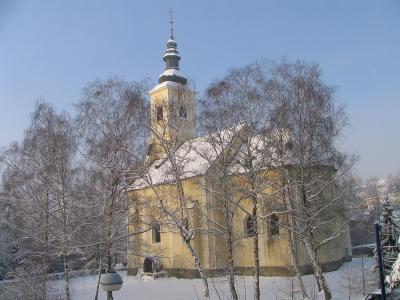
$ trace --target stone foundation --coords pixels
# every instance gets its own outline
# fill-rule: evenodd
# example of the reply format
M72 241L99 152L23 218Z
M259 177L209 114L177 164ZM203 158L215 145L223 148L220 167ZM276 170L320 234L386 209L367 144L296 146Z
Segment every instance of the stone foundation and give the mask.
M127 271L127 275L130 276L136 276L138 271L138 268L128 268Z
M270 267L260 266L260 276L276 276L281 277L294 276L295 274L292 268L275 266L276 267ZM164 270L167 274L168 277L182 278L190 279L201 278L197 269L189 269L169 268ZM328 272L337 270L343 263L345 261L349 261L348 257L341 260L322 264L322 268L324 272ZM254 267L235 267L235 272L237 275L254 276ZM206 277L215 277L222 276L227 273L225 269L208 269L204 270ZM300 266L301 271L304 275L313 274L311 265L303 265L305 266ZM127 274L131 276L136 276L138 268L128 268Z

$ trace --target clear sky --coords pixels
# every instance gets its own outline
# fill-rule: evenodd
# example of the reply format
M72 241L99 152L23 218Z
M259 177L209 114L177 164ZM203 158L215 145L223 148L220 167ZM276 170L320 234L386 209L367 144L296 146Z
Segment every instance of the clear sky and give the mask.
M72 104L79 99L82 88L87 82L118 75L129 81L149 78L155 81L163 69L162 57L169 30L168 10L172 8L175 15L175 35L182 58L181 70L196 82L197 90L201 92L211 80L223 76L230 67L245 65L261 58L300 60L320 63L325 82L338 88L337 101L346 105L351 124L340 143L342 149L360 154L360 159L356 171L363 178L397 173L400 165L400 0L327 1L317 0L236 1L232 0L170 1L74 0L63 1L45 0L0 0L0 147L22 138L24 129L28 126L36 99L43 97L60 109L73 111Z

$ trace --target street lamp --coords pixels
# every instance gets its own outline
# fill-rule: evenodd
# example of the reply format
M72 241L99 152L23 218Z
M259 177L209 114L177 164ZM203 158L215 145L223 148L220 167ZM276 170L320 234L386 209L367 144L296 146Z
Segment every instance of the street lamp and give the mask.
M101 275L100 279L100 283L102 287L103 290L107 292L107 300L111 300L113 299L112 294L113 291L117 291L121 289L123 282L122 278L119 274L114 271L107 271L107 273Z

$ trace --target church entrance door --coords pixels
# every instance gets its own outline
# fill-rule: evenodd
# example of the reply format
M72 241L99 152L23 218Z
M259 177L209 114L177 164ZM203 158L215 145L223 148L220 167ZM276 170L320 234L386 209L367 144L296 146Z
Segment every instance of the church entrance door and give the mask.
M146 273L152 273L154 272L153 267L153 260L151 258L147 257L144 260L143 267L143 271Z

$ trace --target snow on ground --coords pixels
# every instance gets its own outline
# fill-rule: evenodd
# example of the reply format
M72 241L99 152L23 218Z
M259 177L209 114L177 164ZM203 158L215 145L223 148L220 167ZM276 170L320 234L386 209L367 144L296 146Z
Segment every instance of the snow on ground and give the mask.
M202 299L202 285L200 279L188 279L166 278L145 281L136 279L136 277L126 275L126 272L118 272L123 276L124 282L121 290L113 293L114 300L127 300L140 299L153 300L160 299L165 300ZM352 262L346 263L337 271L326 273L328 283L333 293L333 299L364 299L363 292L361 258L354 258ZM296 290L296 283L294 278L278 277L262 277L260 285L262 299L292 299L290 295L291 289ZM71 286L73 299L79 300L94 299L96 288L97 279L94 275L71 279ZM224 277L209 279L211 299L230 299L227 281ZM236 278L240 299L253 299L253 277L247 276L237 276ZM377 289L377 280L375 274L371 271L374 263L373 258L364 258L364 274L366 289L366 295L371 291ZM305 284L307 285L308 292L312 299L323 299L318 297L318 291L313 276L309 275L304 277ZM53 283L53 289L59 291L62 287L62 281L57 281ZM106 299L106 293L99 288L100 299ZM299 294L293 299L300 299Z

